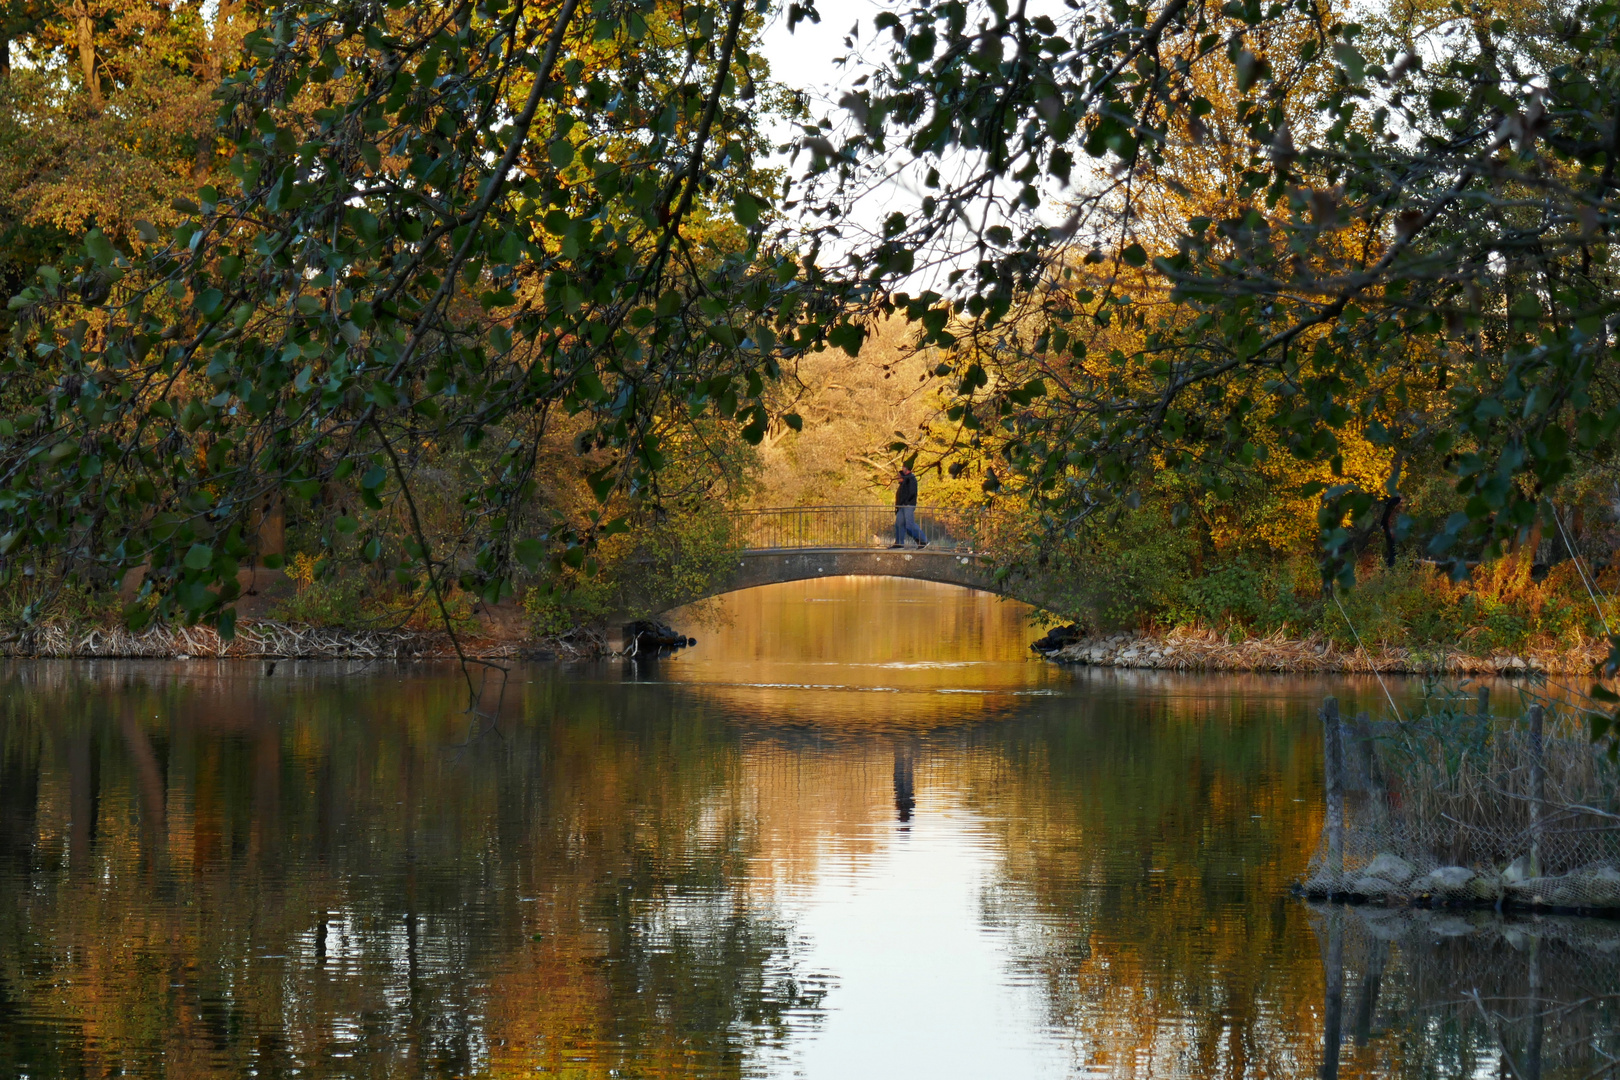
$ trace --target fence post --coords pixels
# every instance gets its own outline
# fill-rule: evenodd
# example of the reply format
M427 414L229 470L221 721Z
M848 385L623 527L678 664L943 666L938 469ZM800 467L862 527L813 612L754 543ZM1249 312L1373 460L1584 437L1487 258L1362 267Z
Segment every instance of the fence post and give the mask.
M1370 1040L1373 1021L1376 1014L1381 988L1381 981L1390 951L1390 942L1374 936L1370 943L1370 952L1362 975L1354 1024L1353 1036L1357 1046L1365 1046Z
M1329 696L1325 700L1321 715L1324 727L1324 766L1327 849L1327 869L1332 878L1334 892L1342 891L1344 866L1344 788L1343 747L1338 703L1336 697Z
M1524 1080L1541 1080L1544 1036L1545 1011L1541 1000L1542 976L1539 937L1531 937L1527 972L1528 978L1530 1029L1527 1040L1524 1068L1519 1072Z
M1543 708L1539 705L1531 705L1527 712L1529 723L1530 783L1529 823L1531 872L1535 877L1543 873L1540 859L1541 851L1543 806L1545 801L1544 743L1543 734Z
M1328 912L1328 938L1326 954L1324 958L1325 978L1324 993L1323 1058L1320 1074L1322 1080L1337 1080L1339 1074L1342 1039L1344 976L1343 910L1335 904Z

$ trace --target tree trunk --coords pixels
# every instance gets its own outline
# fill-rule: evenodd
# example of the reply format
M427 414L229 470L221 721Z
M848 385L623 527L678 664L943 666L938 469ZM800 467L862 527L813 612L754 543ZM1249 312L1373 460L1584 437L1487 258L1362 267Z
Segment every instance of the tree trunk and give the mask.
M96 60L94 40L94 21L89 11L86 0L76 0L72 9L76 24L77 44L81 68L92 114L99 114L103 107L103 103Z
M1381 526L1385 541L1385 553L1384 560L1386 568L1392 568L1396 565L1397 547L1395 531L1395 513L1402 500L1401 496L1393 495L1386 500L1385 507L1382 515Z
M227 0L219 0L212 26L208 28L201 61L201 72L210 93L219 86L222 76L222 37L232 17L233 5ZM193 181L198 184L205 182L212 169L216 151L216 137L213 121L209 119L202 130L197 133L197 145L192 171Z
M263 499L250 519L249 528L256 538L256 555L260 557L267 555L285 555L285 510L279 494L271 494Z
M10 41L8 37L0 36L0 79L9 78L11 72Z
M1538 512L1524 539L1514 538L1509 545L1508 554L1529 569L1533 569L1543 534L1543 520Z

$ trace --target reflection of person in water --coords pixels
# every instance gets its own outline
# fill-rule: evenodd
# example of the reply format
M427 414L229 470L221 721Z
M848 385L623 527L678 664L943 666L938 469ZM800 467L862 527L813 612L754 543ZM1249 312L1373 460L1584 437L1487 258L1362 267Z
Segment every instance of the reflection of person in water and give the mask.
M893 778L895 798L895 804L900 822L909 822L915 805L914 788L914 760L912 750L908 747L897 746L895 750Z

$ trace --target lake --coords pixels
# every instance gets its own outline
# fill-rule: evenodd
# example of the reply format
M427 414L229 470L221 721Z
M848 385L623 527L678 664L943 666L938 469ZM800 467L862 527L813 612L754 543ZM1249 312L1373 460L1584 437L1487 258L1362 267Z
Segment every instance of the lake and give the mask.
M732 1077L889 1078L1597 1076L1616 1054L1619 928L1607 921L1312 908L1288 892L1315 848L1322 819L1319 704L1331 692L1348 708L1379 708L1375 681L1057 668L1032 657L1027 609L977 593L916 582L850 578L753 589L676 618L700 643L659 662L515 666L486 676L477 713L454 666L227 662L8 662L0 677L0 1077Z

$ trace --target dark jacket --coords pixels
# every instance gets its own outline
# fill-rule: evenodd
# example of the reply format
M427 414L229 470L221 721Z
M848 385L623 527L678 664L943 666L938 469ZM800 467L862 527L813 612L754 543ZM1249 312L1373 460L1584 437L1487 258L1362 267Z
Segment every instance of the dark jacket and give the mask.
M896 493L895 503L896 507L905 506L913 506L917 505L918 485L916 476L912 473L901 474Z

